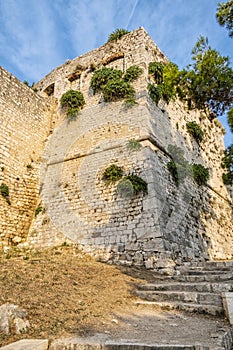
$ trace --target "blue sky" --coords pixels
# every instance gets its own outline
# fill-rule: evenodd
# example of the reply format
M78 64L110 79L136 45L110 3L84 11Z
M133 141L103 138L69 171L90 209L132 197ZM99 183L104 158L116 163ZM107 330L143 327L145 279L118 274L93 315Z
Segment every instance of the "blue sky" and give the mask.
M218 25L215 16L218 0L38 0L0 0L0 65L9 71L21 80L26 80L31 83L39 80L57 66L64 63L67 59L71 59L100 46L106 42L109 34L117 28L125 28L131 31L142 25L152 38L169 59L178 64L181 69L191 62L191 50L200 35L207 36L211 47L218 50L221 54L229 56L233 64L233 39L229 38L226 29ZM226 138L226 144L232 142L232 135L228 132ZM226 128L225 118L220 119Z

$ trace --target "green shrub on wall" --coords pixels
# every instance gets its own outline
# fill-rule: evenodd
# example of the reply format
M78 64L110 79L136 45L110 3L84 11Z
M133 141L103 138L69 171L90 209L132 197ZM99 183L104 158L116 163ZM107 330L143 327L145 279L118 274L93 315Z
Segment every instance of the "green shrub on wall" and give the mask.
M123 169L115 164L112 164L106 168L102 176L102 180L106 182L107 184L108 185L113 184L122 178L123 174Z
M142 147L141 143L135 139L130 139L127 144L127 148L132 151L139 151Z
M36 208L35 213L35 217L41 212L43 211L43 207L40 205Z
M98 91L102 91L102 90L107 83L111 80L115 81L120 79L123 75L123 71L112 68L102 67L104 68L98 69L100 70L95 70L91 80L91 87L95 93Z
M135 174L131 174L131 175L124 176L120 182L118 183L117 188L118 193L123 197L130 197L138 195L140 193L147 194L148 192L147 183L141 178Z
M83 95L80 91L70 90L69 90L61 96L60 102L62 107L66 109L68 119L69 118L71 118L77 115L81 108L82 109L85 104L84 96Z
M123 36L131 32L128 32L130 31L120 28L117 29L109 35L108 39L108 43L109 42L115 41L119 39Z
M116 101L121 99L125 99L125 102L129 105L136 104L135 97L135 91L131 83L131 81L135 80L139 77L142 72L141 68L137 66L132 66L127 69L125 74L120 70L116 70L118 69L104 67L100 69L94 71L91 81L90 85L93 90L94 94L99 91L103 93L104 100L107 102Z
M193 164L192 167L194 181L199 185L207 185L209 178L210 177L208 169L206 168L200 164Z
M178 68L178 66L171 62L166 63L154 62L150 62L148 68L148 72L152 77L155 82L148 84L148 88L149 94L152 100L157 104L161 98L168 104L170 100L175 98L177 93L177 88L180 75Z
M106 102L115 101L125 98L131 98L135 95L135 91L132 85L128 82L118 79L114 80L111 80L107 82L103 89L103 95L104 99Z
M173 178L176 184L177 185L184 180L188 176L193 178L195 182L199 185L207 185L210 176L209 174L209 170L200 164L195 164L191 165L184 157L184 150L183 150L179 147L175 145L169 145L168 147L168 151L170 154L172 158L172 160L167 163L167 167Z
M194 121L186 123L187 130L194 138L198 143L201 143L204 137L204 133L198 124Z
M163 76L164 64L159 62L150 62L149 65L148 69L148 73L152 75L154 79L156 84L162 84L163 82Z
M134 65L130 67L126 70L126 71L124 75L124 80L128 82L131 82L137 79L138 79L139 76L143 73L143 69L138 66Z

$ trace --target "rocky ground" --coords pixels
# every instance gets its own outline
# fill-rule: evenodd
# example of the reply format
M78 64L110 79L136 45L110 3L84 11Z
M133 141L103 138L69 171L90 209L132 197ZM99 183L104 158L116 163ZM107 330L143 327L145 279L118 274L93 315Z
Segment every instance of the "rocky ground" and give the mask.
M30 324L30 329L25 333L19 335L13 334L6 335L0 332L0 346L4 345L23 338L44 338L53 341L60 338L84 337L88 339L119 341L129 341L148 344L204 344L213 349L225 332L229 329L229 325L225 319L221 319L199 315L186 314L176 311L161 310L147 304L138 306L135 302L134 290L136 283L155 282L159 277L146 270L133 268L120 268L97 262L81 252L75 247L65 246L40 251L22 251L11 250L0 253L0 305L8 302L19 306L26 310Z

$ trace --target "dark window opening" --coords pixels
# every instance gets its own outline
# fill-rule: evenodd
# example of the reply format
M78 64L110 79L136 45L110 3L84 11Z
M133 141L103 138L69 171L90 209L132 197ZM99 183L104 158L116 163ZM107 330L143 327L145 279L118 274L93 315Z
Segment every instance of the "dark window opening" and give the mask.
M44 91L44 94L45 92L47 96L51 96L54 95L54 91L55 85L54 83L50 84Z

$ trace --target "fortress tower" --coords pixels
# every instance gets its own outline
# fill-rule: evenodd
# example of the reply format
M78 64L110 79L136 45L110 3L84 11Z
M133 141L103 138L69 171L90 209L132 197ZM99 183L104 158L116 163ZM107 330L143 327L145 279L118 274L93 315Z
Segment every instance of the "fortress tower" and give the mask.
M210 259L232 259L233 245L232 202L227 189L222 182L221 160L224 152L223 129L219 122L196 110L190 111L179 101L153 103L146 88L151 80L148 70L149 62L167 62L167 58L161 52L142 27L114 42L110 42L57 68L36 84L37 93L21 83L6 71L1 69L0 115L2 128L0 134L0 154L1 158L0 181L9 187L9 198L0 196L0 213L1 219L0 244L39 247L51 246L68 240L76 243L84 250L103 260L132 265L144 265L149 268L166 268L176 262ZM136 93L136 105L130 106L123 100L105 103L100 92L94 94L90 86L93 70L105 66L125 71L134 64L143 69L142 75L132 83ZM198 185L190 175L178 184L174 180L166 165L172 160L172 145L183 150L185 159L191 164L200 164L209 169L210 177L207 185ZM113 164L121 168L125 177L133 174L141 177L147 184L147 194L142 192L126 196L120 193L118 183L108 185L103 180L104 171ZM75 120L68 120L59 102L62 95L70 89L82 91L86 104ZM204 132L204 141L199 145L187 131L187 123L195 121Z

